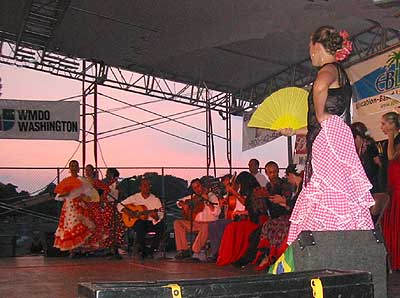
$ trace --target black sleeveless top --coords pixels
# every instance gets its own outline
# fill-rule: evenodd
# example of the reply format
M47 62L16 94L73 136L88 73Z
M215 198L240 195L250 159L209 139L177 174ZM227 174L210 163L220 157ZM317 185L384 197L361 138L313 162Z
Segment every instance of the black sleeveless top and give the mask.
M328 89L328 94L325 106L325 112L334 115L341 117L346 124L351 125L350 105L351 103L352 89L347 74L339 63L327 63L330 64L335 64L338 72L338 77L339 87ZM315 139L321 129L321 125L317 120L313 98L313 87L310 91L308 98L308 105L307 126L308 130L307 135L307 156L304 180L306 184L311 177L312 173L311 158L312 146Z

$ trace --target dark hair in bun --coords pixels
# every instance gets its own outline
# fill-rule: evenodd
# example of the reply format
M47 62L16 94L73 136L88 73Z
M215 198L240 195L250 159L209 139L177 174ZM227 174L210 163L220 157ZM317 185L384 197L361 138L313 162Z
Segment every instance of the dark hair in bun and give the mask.
M368 129L364 123L360 122L355 122L351 124L351 130L354 137L358 136L367 141L369 142L367 143L373 144L375 143L374 139L370 136L370 133Z
M285 171L286 175L291 174L293 174L297 176L301 176L301 171L300 173L297 169L297 165L295 164L291 164L289 165L288 165Z
M319 28L312 34L311 39L311 40L313 44L318 43L316 42L321 43L328 53L335 55L336 51L342 48L343 38L340 36L338 31L334 28L330 26L323 26Z
M395 123L396 128L399 129L400 129L400 118L398 113L394 112L389 112L385 114L384 113L383 117L385 120L391 123Z
M355 136L359 136L364 138L369 135L369 134L368 130L364 123L360 122L355 122L351 124L351 129L354 137Z

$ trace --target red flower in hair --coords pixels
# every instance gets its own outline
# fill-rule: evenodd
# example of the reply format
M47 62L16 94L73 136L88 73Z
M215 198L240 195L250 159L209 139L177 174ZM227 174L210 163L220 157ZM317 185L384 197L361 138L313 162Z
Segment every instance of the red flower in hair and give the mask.
M347 49L351 54L352 48L352 43L351 41L346 39L347 40L344 40L342 44L342 48L343 48Z
M350 36L348 32L344 30L343 30L339 32L339 36L340 36L344 39L342 40L347 40Z
M352 50L352 42L348 39L349 37L349 35L347 31L343 30L339 32L339 34L343 40L342 44L342 48L336 51L335 55L335 59L338 61L342 61L346 59L350 54Z

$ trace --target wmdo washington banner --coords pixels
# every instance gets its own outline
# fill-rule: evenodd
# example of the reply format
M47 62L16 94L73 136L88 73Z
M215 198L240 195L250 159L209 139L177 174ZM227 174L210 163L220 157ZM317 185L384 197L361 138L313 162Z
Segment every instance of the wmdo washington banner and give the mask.
M378 141L386 138L380 129L380 124L382 115L390 111L395 111L400 105L400 46L389 51L355 65L347 69L350 79L353 85L353 122L363 122L368 128L373 138Z
M79 140L80 122L80 103L77 101L70 102L50 101L16 100L0 100L0 139L35 139L58 140Z

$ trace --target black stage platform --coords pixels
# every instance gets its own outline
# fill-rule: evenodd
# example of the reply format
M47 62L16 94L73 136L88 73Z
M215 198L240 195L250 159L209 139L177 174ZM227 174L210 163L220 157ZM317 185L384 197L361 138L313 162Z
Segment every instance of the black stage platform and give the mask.
M28 257L0 258L0 297L17 298L56 298L77 298L78 283L85 282L130 281L148 281L172 279L186 279L241 276L260 274L251 267L240 269L230 266L220 267L210 263L175 262L174 260L147 260L143 261L131 259L124 255L122 260L112 260L98 257L74 259L64 258L46 258L42 256L32 256ZM400 272L395 272L389 275L389 293L388 298L400 298Z

